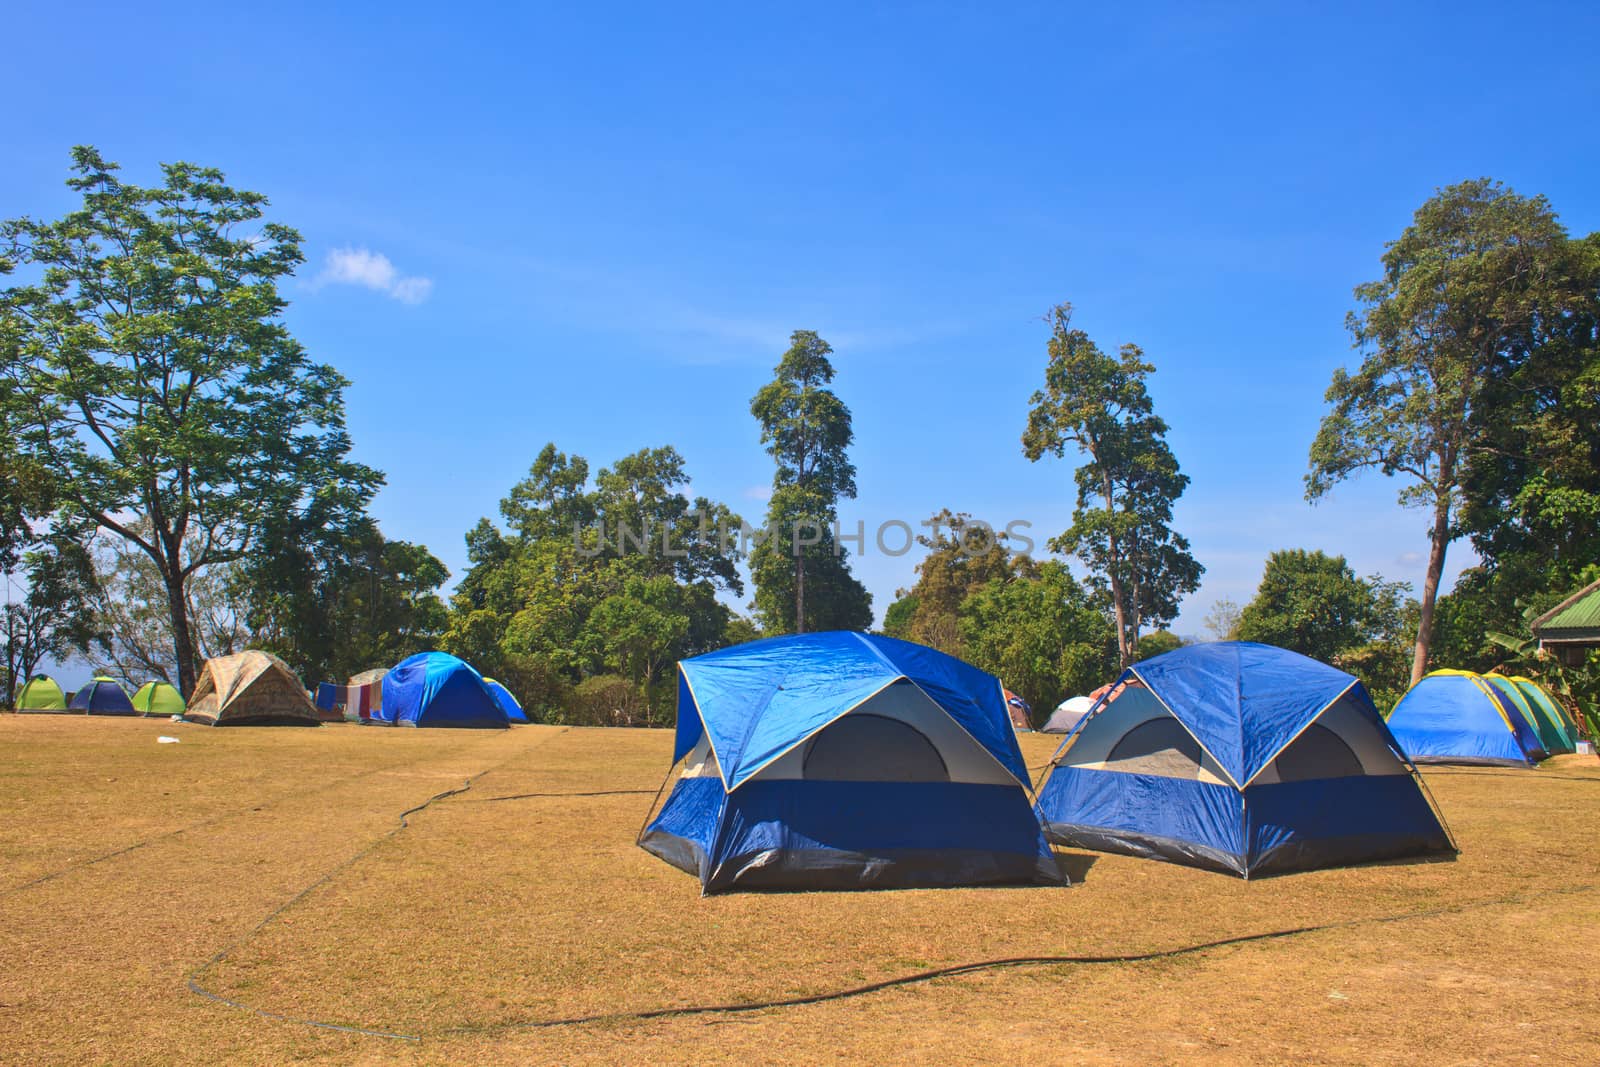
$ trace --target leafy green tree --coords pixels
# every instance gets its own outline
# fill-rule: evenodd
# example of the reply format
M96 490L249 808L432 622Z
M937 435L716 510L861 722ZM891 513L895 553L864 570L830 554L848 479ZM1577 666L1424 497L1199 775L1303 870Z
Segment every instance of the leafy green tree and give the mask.
M1348 316L1348 326L1363 360L1357 371L1337 370L1325 397L1331 406L1312 444L1306 496L1315 502L1342 480L1368 468L1405 479L1400 503L1430 512L1429 546L1411 673L1413 685L1427 670L1440 582L1449 545L1460 534L1460 511L1468 475L1493 446L1486 428L1486 407L1504 412L1507 405L1485 401L1529 364L1543 364L1552 343L1564 340L1573 301L1584 298L1574 283L1567 234L1543 197L1526 198L1491 180L1479 179L1444 188L1417 210L1412 223L1383 253L1384 277L1354 290L1361 307Z
M750 565L755 587L755 604L764 632L773 633L836 629L865 630L871 623L871 596L849 571L847 551L833 538L839 498L855 498L855 468L847 456L853 433L850 411L828 386L834 378L830 346L813 331L796 331L771 380L752 399L751 411L762 427L761 440L776 463L767 526L770 535L751 548Z
M277 654L310 684L324 679L341 680L368 668L391 665L411 654L435 647L446 626L449 612L437 591L450 576L446 567L423 546L385 539L374 521L362 514L346 524L313 512L302 520L274 525L250 558L237 570L233 589L246 608L252 644Z
M1354 574L1344 557L1300 549L1274 551L1268 558L1258 591L1241 613L1237 630L1239 639L1280 646L1329 663L1340 653L1366 642L1375 623L1376 607L1373 588Z
M965 653L958 619L961 605L973 591L991 581L1034 575L1036 567L1029 558L1013 554L1006 546L1006 535L974 521L970 515L943 510L922 523L930 532L915 539L929 551L916 568L918 579L914 586L897 604L910 603L910 609L902 608L891 622L902 632L896 633L889 629L895 606L885 616L885 632L927 645L959 657Z
M1160 630L1141 636L1136 649L1137 660L1141 661L1176 650L1185 644L1182 638L1166 630Z
M40 662L48 659L60 662L73 656L87 654L98 634L92 609L96 583L89 555L79 540L63 532L56 532L40 540L23 558L26 591L14 599L9 587L0 620L0 639L3 643L4 706L13 708L18 685L33 675ZM7 572L4 579L10 587L11 575Z
M368 494L382 481L378 473L349 461L342 398L345 381L329 367L313 362L280 321L285 305L276 285L302 262L300 236L287 226L263 221L265 197L229 187L220 171L185 163L163 165L164 184L147 189L123 181L95 149L74 148L71 188L82 195L82 207L51 223L22 217L0 224L0 275L22 271L28 280L0 291L0 402L19 449L49 475L59 506L142 550L158 571L170 620L179 687L187 694L195 682L197 649L188 607L187 584L198 571L244 558L271 517L295 511L310 493L346 487Z
M467 535L469 568L455 591L441 645L511 685L526 707L550 721L617 724L653 721L666 699L672 661L754 635L747 621L737 619L718 596L742 594L737 539L717 535L738 530L742 520L723 504L682 492L689 481L682 456L671 447L642 449L593 474L588 460L563 453L548 444L500 505L509 533L484 518Z
M962 603L958 617L968 661L1000 677L1006 686L1023 696L1040 714L1048 714L1067 696L1091 690L1116 676L1118 663L1114 626L1101 607L1060 562L1046 561L1029 577L991 580L971 593Z
M1071 328L1071 305L1063 302L1046 317L1051 326L1044 388L1031 396L1028 425L1022 439L1023 452L1031 462L1049 454L1061 457L1071 445L1087 458L1075 471L1077 494L1072 527L1050 542L1051 550L1076 555L1089 570L1091 584L1108 595L1115 618L1119 659L1124 667L1133 661L1142 627L1164 625L1176 617L1181 598L1197 589L1203 569L1190 553L1188 541L1171 528L1173 506L1189 484L1165 440L1166 424L1155 413L1144 381L1154 369L1136 345L1124 344L1115 358L1104 353L1083 331Z
M897 591L897 599L886 609L883 630L886 635L904 640L910 640L911 625L918 608L918 598L913 592L903 589Z

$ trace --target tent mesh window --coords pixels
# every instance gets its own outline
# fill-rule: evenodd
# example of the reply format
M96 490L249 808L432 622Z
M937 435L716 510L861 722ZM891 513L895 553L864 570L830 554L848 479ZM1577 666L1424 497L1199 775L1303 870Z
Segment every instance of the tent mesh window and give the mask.
M946 764L938 749L922 732L903 721L869 713L858 713L844 716L823 729L807 743L803 762L805 779L814 780L894 782L944 782L950 780Z
M1319 724L1312 724L1274 760L1274 766L1281 781L1293 781L1358 776L1365 773L1362 763L1347 743L1334 732Z
M1130 773L1178 778L1199 779L1203 753L1198 742L1178 721L1168 716L1146 721L1132 728L1118 740L1105 761L1107 769Z

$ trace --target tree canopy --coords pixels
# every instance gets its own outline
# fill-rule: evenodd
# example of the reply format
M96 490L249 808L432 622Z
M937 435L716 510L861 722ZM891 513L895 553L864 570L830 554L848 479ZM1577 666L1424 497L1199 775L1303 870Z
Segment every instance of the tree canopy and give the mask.
M1459 535L1464 488L1474 467L1500 465L1489 457L1493 436L1482 431L1526 403L1492 399L1500 384L1547 374L1550 360L1566 349L1571 309L1587 298L1575 281L1567 234L1543 197L1524 197L1496 182L1481 178L1444 188L1418 209L1410 226L1383 252L1383 276L1354 290L1361 307L1348 316L1348 326L1363 361L1356 371L1337 370L1325 397L1330 407L1311 447L1307 497L1317 501L1342 479L1369 468L1404 480L1399 502L1430 512L1429 547L1411 675L1414 684L1426 672L1438 591L1449 544ZM1494 488L1497 479L1484 473L1480 483L1484 505L1507 494Z
M342 398L345 381L331 367L314 362L284 327L277 283L303 262L298 232L265 219L266 197L230 187L219 170L187 163L163 165L163 184L148 189L121 180L116 166L90 147L78 147L68 185L81 196L81 206L57 221L16 218L0 224L0 274L20 277L0 292L0 363L5 378L3 419L21 454L47 474L58 507L134 545L151 559L162 579L180 686L187 694L194 684L197 652L187 608L186 585L196 571L244 558L270 520L330 497L364 501L382 480L377 472L349 461Z
M1086 457L1075 471L1077 494L1072 526L1049 543L1052 550L1075 555L1088 567L1091 584L1107 592L1115 619L1120 662L1124 667L1134 660L1142 627L1163 625L1176 617L1182 597L1197 589L1203 569L1190 553L1188 540L1172 529L1172 507L1189 484L1165 440L1167 425L1155 414L1145 381L1154 369L1137 346L1125 343L1114 358L1104 352L1081 330L1071 327L1072 305L1064 303L1051 310L1044 388L1033 393L1022 443L1024 456L1035 462L1047 454L1063 457L1070 445Z
M766 633L867 628L871 623L871 596L849 570L847 550L835 539L838 499L856 496L855 469L847 455L854 436L850 411L828 386L834 378L830 346L813 331L794 331L790 346L775 369L774 379L756 393L750 408L761 427L761 441L776 464L764 536L751 548L750 566L755 588L755 606Z

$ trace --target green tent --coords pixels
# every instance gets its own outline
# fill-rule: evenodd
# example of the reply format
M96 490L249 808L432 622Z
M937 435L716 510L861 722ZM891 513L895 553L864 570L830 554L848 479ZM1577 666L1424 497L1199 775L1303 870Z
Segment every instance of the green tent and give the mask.
M146 716L156 716L165 717L184 714L185 704L179 691L169 683L160 681L151 681L146 683L137 691L132 700L135 710Z
M17 695L16 708L19 712L64 712L68 709L64 692L54 680L44 675L40 675L26 683Z
M1534 728L1546 752L1552 755L1575 752L1575 746L1557 718L1553 717L1537 702L1529 699L1518 685L1508 677L1492 673L1482 676L1485 681L1491 684L1515 707Z
M1537 707L1558 725L1566 740L1574 745L1566 751L1575 751L1575 744L1580 730L1563 708L1545 689L1532 679L1520 676L1513 676L1511 680L1526 696L1530 705Z

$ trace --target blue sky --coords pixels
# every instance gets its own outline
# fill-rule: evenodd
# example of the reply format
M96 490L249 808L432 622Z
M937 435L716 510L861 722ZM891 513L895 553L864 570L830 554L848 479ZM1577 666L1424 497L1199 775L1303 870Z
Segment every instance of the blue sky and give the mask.
M374 507L388 535L425 543L460 574L464 531L494 508L546 440L602 464L642 446L673 443L686 455L694 489L758 517L771 470L747 407L796 328L816 329L836 347L837 390L854 411L860 498L844 507L846 521L918 520L945 506L1052 535L1070 522L1071 463L1028 464L1018 447L1029 395L1042 379L1046 308L1064 299L1103 347L1138 342L1158 369L1151 388L1191 487L1176 516L1208 573L1175 628L1194 634L1215 598L1249 599L1270 550L1306 546L1346 554L1358 571L1421 582L1426 520L1393 505L1395 485L1373 475L1311 508L1300 483L1331 371L1353 358L1343 324L1353 286L1377 275L1379 254L1436 186L1486 174L1550 199L1575 234L1599 227L1596 42L1600 11L1589 5L1261 6L1148 5L1131 15L1090 14L1089 5L559 5L506 14L492 6L383 4L327 13L312 5L11 5L8 9L0 215L60 213L70 145L95 143L135 181L155 181L158 161L206 162L272 199L274 217L303 231L309 263L287 289L296 336L354 381L347 398L357 455L389 475ZM856 564L881 614L915 562L870 552ZM1456 545L1450 575L1470 558Z

